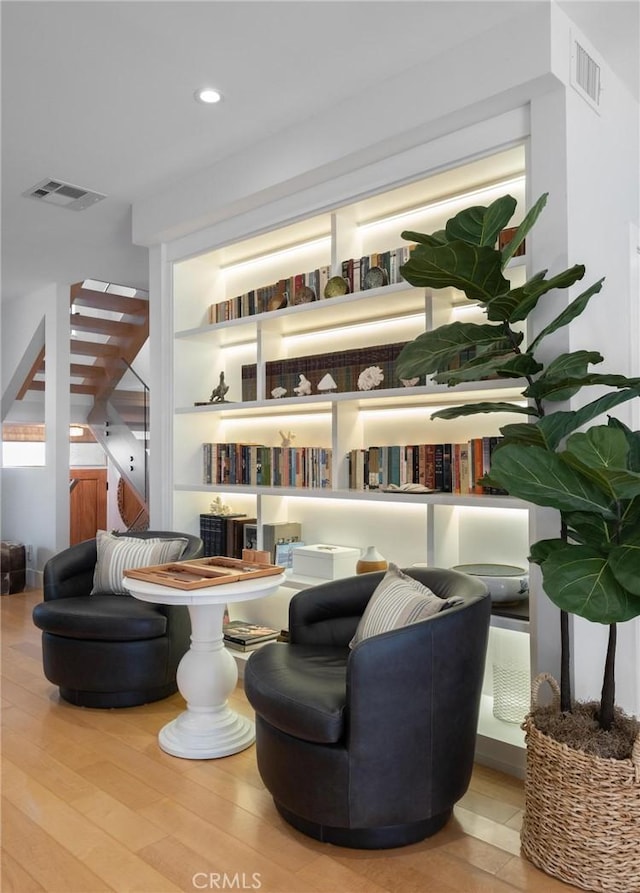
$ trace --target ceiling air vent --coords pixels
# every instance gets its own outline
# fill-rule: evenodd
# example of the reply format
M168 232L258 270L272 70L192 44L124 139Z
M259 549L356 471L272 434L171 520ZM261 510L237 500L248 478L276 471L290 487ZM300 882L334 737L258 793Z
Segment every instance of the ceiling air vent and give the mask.
M102 194L58 180L44 179L23 193L23 196L33 198L43 202L72 210L79 211L87 208L106 197Z
M580 41L572 37L571 80L572 85L577 91L595 110L599 110L601 87L601 68L594 58L591 50L587 51Z

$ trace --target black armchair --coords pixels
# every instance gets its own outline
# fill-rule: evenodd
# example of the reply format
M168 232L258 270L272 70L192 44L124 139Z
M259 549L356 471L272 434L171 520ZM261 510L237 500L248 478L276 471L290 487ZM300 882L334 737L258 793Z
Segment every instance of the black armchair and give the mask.
M178 663L190 645L190 622L187 608L182 606L158 606L138 601L129 594L92 593L97 555L96 539L91 539L68 548L49 560L44 567L44 601L34 607L33 616L34 624L41 629L44 673L48 680L59 687L61 697L74 705L99 708L126 707L158 700L177 692L176 673ZM171 539L184 538L187 542L179 560L202 557L204 551L201 539L190 534L148 530L125 533L126 537Z
M309 836L338 845L362 848L387 848L413 843L438 831L448 821L455 803L466 791L471 776L490 617L491 600L482 581L451 570L414 568L404 570L445 600L455 596L460 603L422 621L363 640L350 649L349 644L372 593L384 574L372 573L319 585L296 594L290 604L290 644L269 644L250 656L245 672L245 692L256 713L256 745L259 772L280 813L290 824Z

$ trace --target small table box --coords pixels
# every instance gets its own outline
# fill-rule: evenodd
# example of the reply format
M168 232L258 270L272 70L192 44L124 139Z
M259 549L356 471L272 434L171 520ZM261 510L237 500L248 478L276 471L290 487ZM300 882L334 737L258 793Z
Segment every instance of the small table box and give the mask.
M307 546L298 546L293 553L293 574L331 580L353 575L356 571L356 564L360 556L360 549L324 544L316 544Z

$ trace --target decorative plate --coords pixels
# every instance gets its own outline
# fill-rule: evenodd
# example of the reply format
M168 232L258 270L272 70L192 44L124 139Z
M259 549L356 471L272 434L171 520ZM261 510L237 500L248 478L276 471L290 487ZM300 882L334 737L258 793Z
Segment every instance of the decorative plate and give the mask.
M388 284L388 277L387 272L385 269L378 266L374 266L369 269L365 276L362 284L363 290L367 290L384 286Z
M349 282L341 276L333 276L327 282L324 289L324 297L329 298L344 295L349 293Z

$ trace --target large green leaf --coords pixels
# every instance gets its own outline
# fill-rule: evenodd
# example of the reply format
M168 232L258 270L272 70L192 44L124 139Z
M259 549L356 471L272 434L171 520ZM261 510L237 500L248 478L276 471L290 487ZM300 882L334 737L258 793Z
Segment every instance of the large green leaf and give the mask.
M511 195L506 195L499 198L488 207L476 206L468 208L460 212L448 221L446 225L446 232L448 241L460 240L472 245L483 246L495 246L499 233L509 222L515 211L517 203Z
M490 320L506 320L513 322L524 320L534 308L541 296L556 288L568 288L584 276L585 269L583 265L576 265L547 280L536 278L513 290L504 295L500 295L489 301L487 315Z
M500 353L496 355L489 355L483 354L462 364L459 368L438 373L433 380L439 383L446 383L451 386L466 381L477 381L492 376L497 376L501 378L518 378L536 373L542 367L527 354L519 354L515 356L511 353L507 354Z
M558 538L541 540L533 544L530 549L529 561L539 565L549 557L556 550L564 548L566 542L562 539Z
M600 292L605 277L603 277L575 299L550 323L542 330L530 344L528 348L528 353L533 353L536 348L543 339L554 332L570 323L582 313L587 305L591 297Z
M512 423L501 427L500 431L503 437L502 444L513 443L518 443L524 445L536 445L545 448L547 444L542 430L538 424L524 423Z
M533 226L546 204L548 193L544 193L530 209L521 223L510 241L502 250L502 260L503 268L508 263L524 240L526 236Z
M495 296L491 301L493 318L497 320L508 321L514 306L515 301L512 297L512 292L510 291L502 295ZM527 284L533 284L544 280L547 270L545 269L535 274L528 280Z
M632 499L640 495L640 473L631 472L624 468L595 467L584 464L571 453L563 452L560 456L567 465L597 486L613 500L623 500Z
M627 439L629 446L629 451L627 463L627 467L633 471L640 471L640 431L633 431L627 426L615 417L609 417L608 422L608 426L623 431Z
M590 351L580 350L561 354L547 364L545 375L550 378L578 377L587 373L588 366L598 364L603 362L603 357L598 351Z
M447 407L432 414L430 418L447 420L482 413L503 413L507 412L530 415L535 415L535 411L532 407L518 405L505 402L480 402L476 403Z
M616 406L638 396L638 389L623 389L603 396L587 404L576 411L556 411L545 416L537 423L540 427L550 449L556 449L564 437Z
M424 234L412 231L403 231L401 235L402 238L408 241L435 247L444 244L448 241L445 230L441 230L430 234Z
M592 426L587 432L578 432L571 435L566 441L566 452L576 457L583 464L596 469L607 468L626 469L629 446L624 432L605 425Z
M540 505L553 507L561 511L585 511L596 512L606 518L614 518L615 514L611 501L598 487L568 466L558 454L537 446L524 446L517 444L508 444L493 453L488 485L505 489L512 495Z
M468 299L486 302L496 295L509 292L509 284L502 274L501 267L501 254L489 246L475 246L458 240L444 245L435 246L420 244L414 249L408 262L400 267L402 277L415 286L437 288L453 287L464 292Z
M444 370L450 362L458 358L461 352L481 345L503 350L509 346L505 340L502 327L480 324L455 322L424 333L404 346L399 355L396 364L397 375L401 378L410 378Z
M542 564L543 583L545 591L551 600L563 610L583 617L590 621L606 624L623 622L640 615L640 599L627 592L615 577L606 556L588 546L567 544L564 548L553 550Z
M581 377L553 378L551 380L541 377L531 384L523 393L528 397L553 401L561 399L560 394L567 389L579 389L586 386L604 386L622 389L628 387L636 389L640 394L640 378L628 378L622 375L594 373L590 373Z
M600 516L587 512L569 512L562 515L566 524L569 538L578 543L587 544L600 549L608 549L617 532L617 522L604 519Z
M635 595L640 597L640 534L636 534L635 542L631 542L614 548L609 555L609 562L613 573L617 581L628 591Z
M583 377L587 374L588 366L602 362L604 358L598 352L581 350L573 352L561 354L548 364L545 371L538 380L546 380ZM557 393L555 400L568 400L579 391L581 387L577 386Z
M468 381L478 381L494 375L498 367L505 365L512 354L498 353L500 354L487 356L483 355L461 364L458 368L445 370L433 376L433 381L437 383L445 383L451 386ZM520 377L517 373L508 377Z

